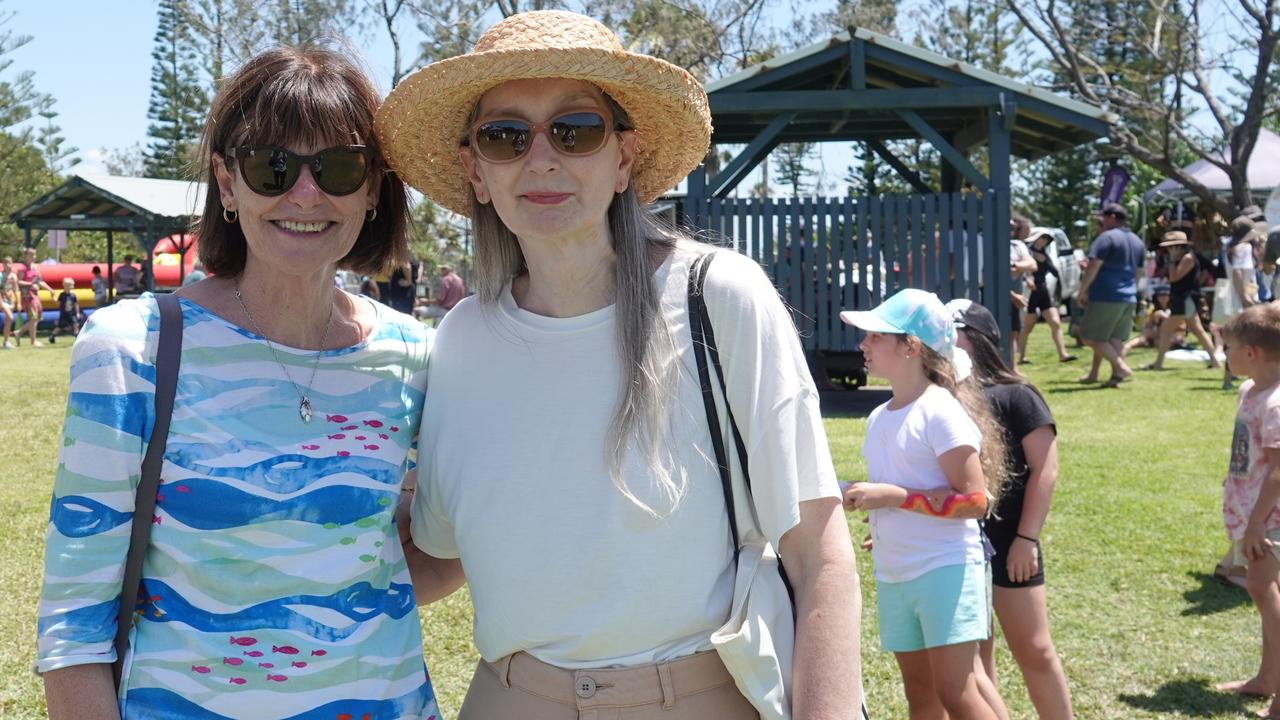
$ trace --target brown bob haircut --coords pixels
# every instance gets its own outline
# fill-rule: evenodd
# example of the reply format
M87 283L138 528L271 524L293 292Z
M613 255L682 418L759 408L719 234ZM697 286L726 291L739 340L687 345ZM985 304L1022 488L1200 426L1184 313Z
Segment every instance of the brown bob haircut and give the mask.
M296 148L300 143L320 148L342 144L360 144L371 148L370 177L379 183L375 220L365 222L351 251L339 261L339 268L363 274L380 274L404 262L408 256L407 238L408 204L404 184L387 168L372 121L381 99L371 82L351 59L332 49L315 45L273 48L252 58L224 81L213 101L201 140L200 163L207 189L204 209L193 230L199 241L199 258L208 272L230 278L243 272L248 249L240 225L226 222L212 162L214 154L224 156L231 147L262 144ZM228 172L239 172L235 162L228 162Z
M1280 305L1273 303L1266 303L1250 306L1228 320L1223 326L1222 333L1229 339L1241 344L1253 346L1260 349L1272 360L1280 360Z

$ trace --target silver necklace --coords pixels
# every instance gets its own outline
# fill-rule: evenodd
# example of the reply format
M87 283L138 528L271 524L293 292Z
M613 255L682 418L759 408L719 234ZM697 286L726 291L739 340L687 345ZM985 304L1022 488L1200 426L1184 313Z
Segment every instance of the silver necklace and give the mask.
M334 304L331 303L329 316L326 325L311 371L310 377L306 385L306 393L301 389L293 379L285 365L281 362L274 345L258 325L248 310L242 298L238 281L234 288L234 294L243 312L256 332L263 338L271 352L273 357L292 386L300 399L298 408L299 414L304 423L310 423L313 415L309 395L327 339L332 323Z

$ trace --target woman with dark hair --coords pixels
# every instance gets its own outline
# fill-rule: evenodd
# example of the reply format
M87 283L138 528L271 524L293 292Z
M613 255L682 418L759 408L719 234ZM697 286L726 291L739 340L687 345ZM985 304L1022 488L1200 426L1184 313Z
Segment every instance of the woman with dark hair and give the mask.
M777 548L795 591L795 655L792 682L770 686L773 698L800 717L853 718L860 705L857 572L814 388L789 315L760 266L744 256L703 246L658 223L646 206L700 164L709 147L710 117L705 91L686 71L662 60L626 51L614 33L594 20L564 11L514 14L487 30L471 52L434 63L401 81L378 112L378 128L392 168L433 201L474 219L473 296L463 299L441 320L423 421L422 444L434 449L419 467L411 535L423 552L462 559L475 609L475 641L482 657L459 717L482 720L600 717L743 720L760 716L714 650L712 634L727 622L734 593L736 558L696 362L686 301L693 262L711 260L702 294L718 346L728 400L745 446L755 513L762 534Z
M404 187L385 167L372 120L380 99L369 81L344 54L318 47L272 49L249 60L223 83L212 104L200 151L209 190L196 230L202 262L214 276L176 292L182 319L181 361L137 607L118 686L113 686L115 616L121 599L121 582L142 459L153 427L159 304L151 294L98 310L74 344L68 407L49 526L39 628L38 668L44 675L50 718L265 718L332 717L428 718L438 712L424 665L414 590L397 530L402 484L423 404L430 335L418 321L333 287L336 269L375 274L406 256ZM415 552L414 581L433 580L416 599L448 593L462 582L454 563L436 564Z
M1020 354L1019 363L1028 363L1026 356L1028 338L1038 319L1042 319L1049 325L1051 336L1060 362L1072 362L1078 357L1068 353L1065 346L1060 315L1058 309L1060 276L1053 258L1052 246L1053 240L1051 231L1046 228L1032 228L1027 240L1031 257L1036 262L1036 269L1033 274L1033 287L1028 302L1026 319L1022 326L1017 348ZM1051 275L1055 281L1055 288L1051 291L1049 281Z
M1045 595L1045 580L1040 538L1049 509L1058 471L1055 423L1047 405L1037 389L1005 363L998 348L1001 331L987 308L962 298L946 304L958 331L957 346L967 351L972 361L971 380L981 386L1005 435L1006 464L1009 478L992 517L987 518L984 529L996 552L991 561L994 609L1007 643L1019 667L1039 718L1057 720L1072 717L1070 694L1063 670L1050 635ZM994 642L990 637L982 645L982 658L989 675L995 681Z
M1203 327L1200 317L1201 288L1200 283L1200 263L1184 232L1175 230L1165 233L1159 247L1168 251L1169 310L1170 318L1161 324L1157 345L1157 353L1153 362L1141 368L1145 370L1162 370L1165 356L1180 331L1187 330L1194 334L1201 346L1209 354L1209 368L1219 367L1214 345Z

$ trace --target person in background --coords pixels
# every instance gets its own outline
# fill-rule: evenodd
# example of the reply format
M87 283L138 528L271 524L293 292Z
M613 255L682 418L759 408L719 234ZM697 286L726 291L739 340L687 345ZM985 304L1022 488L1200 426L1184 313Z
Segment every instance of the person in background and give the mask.
M1266 699L1280 691L1280 580L1280 306L1271 303L1249 307L1231 319L1223 328L1228 364L1236 372L1249 378L1240 388L1229 466L1223 488L1223 514L1234 563L1247 566L1245 584L1261 618L1261 660L1257 672L1247 680L1216 684L1217 690ZM1262 717L1280 717L1280 699L1275 699Z
M18 293L17 277L13 268L13 262L11 257L5 256L0 267L0 312L3 316L3 342L0 349L12 349L16 346L11 342L16 309L19 307L17 303Z
M94 298L95 308L99 308L104 307L107 303L108 288L100 266L94 265L91 270L91 286Z
M140 269L132 264L134 260L133 255L125 255L123 264L114 269L114 289L117 294L136 294L139 290Z
M191 272L186 274L182 281L182 287L186 287L194 284L208 277L204 270L204 266L201 261L197 260L193 263Z
M1108 387L1115 387L1132 377L1133 371L1125 362L1122 355L1123 347L1133 329L1138 280L1144 269L1145 247L1140 239L1126 227L1127 212L1123 205L1109 202L1097 216L1102 230L1089 248L1089 262L1077 293L1077 305L1086 311L1081 328L1081 338L1094 351L1090 371L1078 380L1083 383L1097 382L1101 361L1106 360L1111 368L1111 375L1104 385Z
M1171 320L1170 288L1166 283L1154 287L1150 306L1146 309L1146 315L1141 328L1139 334L1126 342L1123 349L1123 353L1126 357L1130 351L1137 348L1148 347L1159 348L1161 328ZM1184 332L1176 332L1171 339L1170 348L1181 344L1185 336ZM1148 365L1140 369L1151 369Z
M1034 292L1036 285L1033 275L1037 269L1037 262L1032 256L1027 245L1031 230L1031 223L1026 217L1016 216L1010 220L1010 259L1011 281L1010 287L1011 303L1011 351L1014 357L1025 357L1025 348L1021 347L1023 332L1023 315L1029 305L1024 291L1029 285Z
M1256 279L1255 246L1256 233L1254 220L1246 215L1240 215L1233 219L1229 226L1230 234L1222 249L1221 260L1225 270L1225 277L1215 283L1213 323L1222 328L1230 319L1243 310L1258 303L1258 287ZM1224 368L1222 390L1233 390L1236 375L1228 362ZM1223 337L1222 341L1224 348L1227 341Z
M398 266L390 273L385 292L382 296L382 301L393 309L406 314L412 314L420 266L416 261L411 260Z
M1068 720L1073 717L1069 687L1049 630L1041 538L1059 473L1055 421L1042 395L1035 386L1006 366L999 349L1000 330L989 310L964 298L946 303L957 329L957 347L966 351L972 360L971 381L977 383L991 405L997 425L1003 430L1009 478L992 515L985 521L984 530L996 552L991 559L994 609L1007 644L1019 668L1040 720ZM981 642L981 653L987 673L995 682L994 638Z
M380 284L372 277L367 277L361 282L360 294L375 301L382 302Z
M22 307L28 317L22 328L16 331L17 335L28 334L32 347L43 346L37 339L37 330L43 316L43 308L39 293L41 289L52 295L54 290L43 280L36 260L37 254L35 248L28 247L24 249L24 259L25 269L18 274L19 291L22 297Z
M442 264L438 267L439 275L431 301L418 315L437 323L459 302L466 296L466 289L462 279L451 266Z
M1049 228L1033 228L1028 235L1030 256L1036 266L1029 282L1032 288L1027 307L1027 313L1016 349L1020 363L1027 363L1026 348L1029 336L1039 317L1049 325L1052 339L1060 361L1064 363L1078 360L1077 355L1067 353L1058 306L1060 302L1059 295L1061 280L1053 256L1053 236ZM1050 275L1056 280L1051 292L1049 279Z
M1169 320L1162 324L1157 344L1157 354L1153 362L1143 367L1144 370L1162 370L1165 355L1174 344L1176 336L1185 329L1191 332L1209 356L1209 368L1219 367L1214 345L1202 324L1200 317L1201 290L1200 281L1201 270L1199 258L1192 249L1185 232L1176 230L1164 233L1160 247L1168 250L1167 277L1169 281Z
M80 328L81 310L77 297L74 292L75 288L75 282L73 278L67 277L62 281L63 289L57 298L59 315L48 337L50 343L55 343L59 330L69 330L72 336L78 336Z

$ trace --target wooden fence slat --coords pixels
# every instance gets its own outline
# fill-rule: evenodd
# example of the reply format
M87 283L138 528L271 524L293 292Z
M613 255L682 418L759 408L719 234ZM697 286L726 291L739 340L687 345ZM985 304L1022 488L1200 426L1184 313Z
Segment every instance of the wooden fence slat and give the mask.
M981 267L979 247L977 240L980 225L978 197L972 193L966 193L964 199L966 209L965 216L964 238L966 247L966 256L969 260L968 267L968 293L967 297L979 302L983 302L981 291Z

